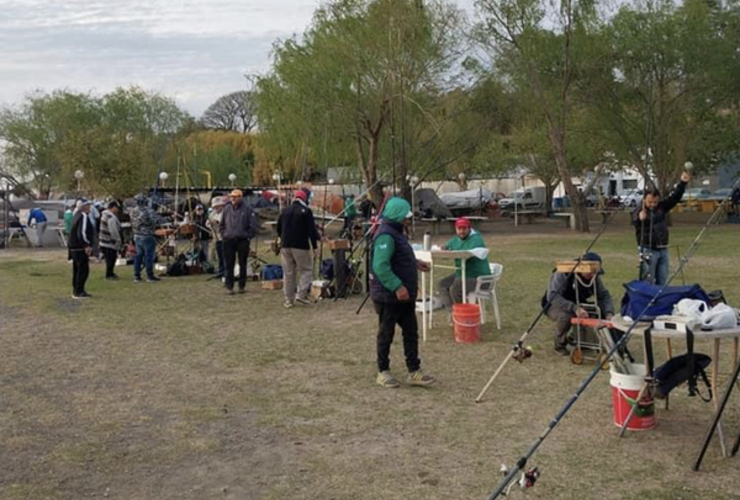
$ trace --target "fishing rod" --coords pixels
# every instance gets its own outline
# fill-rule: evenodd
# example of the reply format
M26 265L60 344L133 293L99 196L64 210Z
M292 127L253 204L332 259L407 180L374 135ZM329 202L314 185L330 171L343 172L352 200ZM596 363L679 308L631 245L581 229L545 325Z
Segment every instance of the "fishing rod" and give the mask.
M474 401L477 403L481 402L483 397L493 383L511 359L515 359L520 363L532 356L532 352L524 343L526 339L536 326L545 314L551 304L552 299L547 299L545 304L531 323L527 329L512 347L507 356L499 366ZM590 251L611 223L617 213L623 210L614 210L605 221L599 231L586 248L577 259L574 265L567 275L568 278L573 275L583 259L583 255ZM638 188L634 187L631 191L632 193Z
M545 429L530 445L523 456L518 459L514 468L505 472L505 476L500 481L492 493L486 499L493 500L507 493L516 475L523 471L527 463L534 453L565 416L581 395L611 359L622 347L626 345L633 331L641 319L692 257L710 225L715 224L719 219L719 214L723 212L729 196L722 200L722 202L702 228L673 272L636 318L632 322L624 334L612 347L606 354L602 360L594 369L580 384L574 393L561 408L555 416L547 425ZM733 188L740 186L740 179L738 179ZM533 471L524 471L525 475Z

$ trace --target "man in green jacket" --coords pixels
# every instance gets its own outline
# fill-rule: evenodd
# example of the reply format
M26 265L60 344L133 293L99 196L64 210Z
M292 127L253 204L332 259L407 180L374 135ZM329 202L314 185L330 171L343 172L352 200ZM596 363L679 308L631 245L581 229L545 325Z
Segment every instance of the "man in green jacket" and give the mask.
M486 248L485 242L479 233L472 229L470 221L466 218L462 217L456 220L455 225L456 235L444 245L444 249L453 251L464 250L470 250L478 248ZM451 313L453 303L461 303L463 298L462 293L461 258L455 260L456 271L440 281L438 287L440 298L447 311ZM479 276L491 275L489 260L485 258L469 257L466 261L466 292L475 291L476 281Z
M428 386L435 382L434 378L421 372L421 362L418 355L418 327L415 309L415 303L418 290L418 270L428 271L428 264L417 261L414 252L404 233L404 224L411 218L410 204L401 198L390 198L386 203L381 216L381 222L375 234L373 243L372 270L370 274L370 292L379 320L379 327L377 341L378 385L389 388L396 388L400 385L391 374L389 356L396 325L401 327L403 338L404 351L408 373L407 384L417 386Z

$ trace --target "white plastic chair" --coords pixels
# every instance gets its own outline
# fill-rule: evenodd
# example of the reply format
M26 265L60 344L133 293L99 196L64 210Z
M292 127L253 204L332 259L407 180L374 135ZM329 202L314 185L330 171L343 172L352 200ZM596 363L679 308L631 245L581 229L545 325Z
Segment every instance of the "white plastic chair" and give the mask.
M492 302L497 328L501 330L501 322L496 291L496 286L503 272L503 265L499 263L490 263L491 274L477 277L476 286L474 291L468 294L468 303L478 303L481 313L481 324L485 324L486 318L486 299Z

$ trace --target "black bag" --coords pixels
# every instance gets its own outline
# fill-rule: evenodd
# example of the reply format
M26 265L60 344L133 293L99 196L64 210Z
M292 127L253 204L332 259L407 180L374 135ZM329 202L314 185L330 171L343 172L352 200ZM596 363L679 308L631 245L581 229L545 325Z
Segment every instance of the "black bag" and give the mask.
M654 375L657 382L657 387L654 396L658 399L663 399L676 387L684 382L689 382L690 392L690 396L692 390L696 390L696 383L699 377L703 379L708 388L709 398L703 400L707 401L711 400L712 394L711 387L707 376L705 370L711 363L711 358L705 354L697 353L688 353L670 359L667 362L656 369ZM693 369L691 360L693 356Z
M187 260L184 254L180 254L176 260L171 264L167 271L166 276L184 276L189 274L188 268L186 264Z

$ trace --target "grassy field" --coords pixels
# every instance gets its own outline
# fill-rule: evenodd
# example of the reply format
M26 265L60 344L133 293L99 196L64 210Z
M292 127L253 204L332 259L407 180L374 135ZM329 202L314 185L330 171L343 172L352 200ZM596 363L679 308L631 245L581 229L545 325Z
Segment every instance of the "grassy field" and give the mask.
M132 284L130 268L121 270L121 282L104 282L102 265L93 265L88 290L95 298L82 302L71 299L70 269L61 250L0 249L0 499L342 499L484 499L498 481L501 463L513 465L593 367L588 363L578 367L552 351L551 323L542 320L529 338L536 355L523 364L511 363L480 405L473 400L535 315L555 260L576 257L593 238L543 224L518 234L502 223L485 233L492 259L505 265L499 295L504 327L499 332L491 322L484 325L482 342L470 345L455 344L450 327L437 325L421 348L423 368L441 381L435 388L382 389L374 383L376 318L370 305L355 315L361 298L284 310L280 291L261 291L258 283L249 283L247 295L226 296L218 283L201 276L166 278L159 284ZM722 459L717 442L711 444L701 473L689 471L711 416L711 406L677 388L667 412L659 405L656 429L619 439L613 426L608 373L601 374L531 460L544 474L527 496L536 499L740 499L740 459ZM731 305L740 305L738 271L739 227L727 225L712 229L685 270L685 282L698 282L707 290L722 289ZM637 255L631 229L612 227L593 248L604 257L607 284L618 303L623 284L637 276ZM672 243L685 253L700 227L691 225L672 228ZM740 392L727 409L726 430L734 438L740 426ZM397 339L392 349L392 371L403 375L402 346ZM731 368L729 341L723 353L722 374L726 380ZM697 351L711 353L708 343L699 341ZM640 357L638 340L632 340L632 351Z

